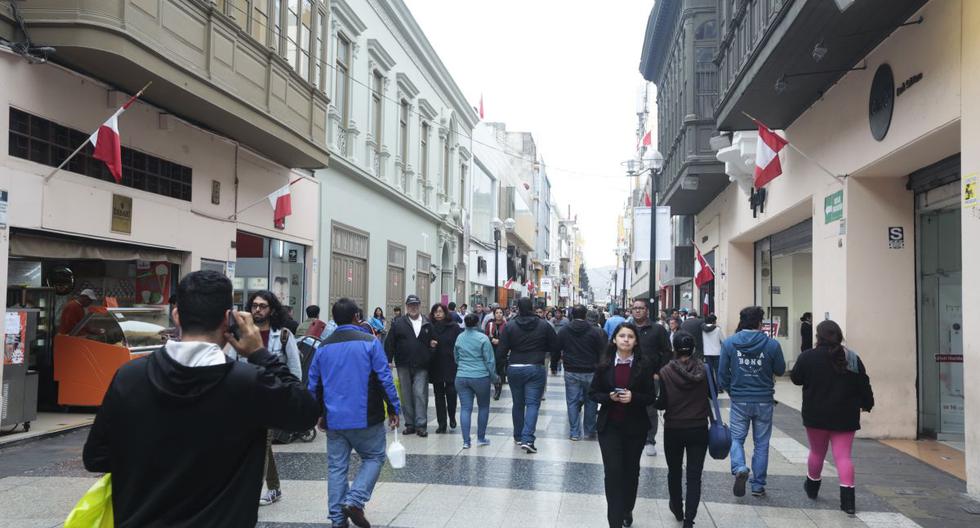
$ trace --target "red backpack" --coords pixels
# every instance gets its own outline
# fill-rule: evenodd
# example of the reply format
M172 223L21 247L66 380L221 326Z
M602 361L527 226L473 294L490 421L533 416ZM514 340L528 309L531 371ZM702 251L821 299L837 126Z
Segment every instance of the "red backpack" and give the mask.
M326 322L317 318L310 326L306 332L305 336L311 336L315 337L319 339L323 332L326 327Z

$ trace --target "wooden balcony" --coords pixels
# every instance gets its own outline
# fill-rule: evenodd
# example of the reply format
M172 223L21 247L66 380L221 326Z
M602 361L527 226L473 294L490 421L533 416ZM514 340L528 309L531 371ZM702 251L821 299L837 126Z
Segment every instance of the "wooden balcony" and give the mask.
M168 112L233 139L280 164L293 168L319 168L327 165L329 158L326 132L328 97L298 74L276 53L251 37L211 2L196 0L34 0L17 4L33 42L57 48L50 60L81 71L132 94L150 80L154 84L143 98ZM13 35L13 17L8 4L0 5L0 34Z

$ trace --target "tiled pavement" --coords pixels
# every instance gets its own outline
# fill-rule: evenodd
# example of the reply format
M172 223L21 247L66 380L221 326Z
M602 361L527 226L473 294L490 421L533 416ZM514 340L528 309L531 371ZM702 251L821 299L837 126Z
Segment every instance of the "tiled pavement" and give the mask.
M510 441L510 400L506 390L500 401L493 403L490 425L491 446L462 450L459 434L432 435L428 438L402 438L409 455L406 469L385 468L367 512L375 526L404 527L597 527L605 525L601 459L597 443L568 441L562 379L551 376L539 424L538 455L526 455ZM858 473L858 516L850 517L837 510L837 482L829 463L825 475L824 492L818 501L807 500L801 487L806 455L805 438L791 393L786 393L789 404L777 406L770 461L767 498L733 498L728 461L706 461L703 501L697 520L697 527L929 527L956 528L980 525L980 516L969 513L978 506L964 497L964 482L875 441L859 440L855 450ZM69 509L94 480L81 466L80 452L85 430L0 451L0 528L59 527ZM311 442L276 447L277 461L283 481L284 500L259 511L261 528L326 527L326 464L324 435ZM662 455L643 458L635 527L679 527L666 507L666 466ZM799 390L781 385L780 392ZM434 422L434 408L428 412Z

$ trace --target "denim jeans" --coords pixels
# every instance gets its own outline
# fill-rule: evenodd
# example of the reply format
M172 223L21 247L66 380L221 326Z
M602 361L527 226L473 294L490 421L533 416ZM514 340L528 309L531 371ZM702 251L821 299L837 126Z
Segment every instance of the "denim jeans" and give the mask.
M414 428L423 430L427 429L428 387L428 371L424 369L418 369L402 367L397 367L397 371L401 390L400 397L404 423L407 428Z
M518 367L508 366L508 373L509 384L512 395L512 415L514 431L513 436L515 440L524 443L533 443L535 439L535 431L541 401L547 381L547 374L544 365L534 365L530 366Z
M363 509L369 500L386 458L385 452L386 444L385 423L380 423L363 429L335 430L327 430L328 486L329 518L334 525L344 524L345 518L341 508L345 505L358 507ZM348 476L352 449L356 451L361 460L361 464L352 484L349 485Z
M486 440L486 431L489 419L490 403L490 391L491 385L489 377L477 378L463 378L457 377L455 381L455 387L461 403L460 418L461 431L463 442L467 444L471 443L471 419L474 397L478 400L478 408L477 440L481 441Z
M566 369L564 375L568 418L570 426L570 436L574 438L581 438L583 433L588 436L596 433L597 408L598 404L587 396L594 374L590 373L580 373L570 372ZM584 405L584 427L580 418L580 413Z
M752 491L759 491L764 489L766 485L770 439L772 432L773 403L742 403L732 401L730 409L730 430L732 438L732 444L730 452L732 474L749 471L745 458L744 443L748 435L749 426L752 426L754 450L751 463L751 477L749 481Z

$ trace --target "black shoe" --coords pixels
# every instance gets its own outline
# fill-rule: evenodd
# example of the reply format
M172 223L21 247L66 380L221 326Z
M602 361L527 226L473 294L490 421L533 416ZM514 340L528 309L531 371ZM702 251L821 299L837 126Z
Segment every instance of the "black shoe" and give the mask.
M851 487L840 486L840 509L850 515L854 515L856 511L856 505L855 488Z
M624 514L623 527L628 528L632 527L633 521L633 517L631 512L629 513Z
M735 497L744 497L745 492L746 483L750 474L746 471L741 471L735 475L735 482L733 488L733 493Z
M754 488L751 493L753 497L761 498L766 496L766 492L764 488L756 490Z
M533 454L537 453L537 450L533 442L529 442L531 443L523 443L521 444L521 448L528 454Z
M502 389L502 385L498 384L495 384L494 387L493 399L495 400L499 400L501 395Z
M353 524L359 528L369 528L372 526L365 517L363 509L355 506L343 505L342 510L343 514L350 519Z
M818 494L821 484L821 480L813 480L807 477L804 483L804 489L807 495L810 499L815 500L818 498Z
M402 435L411 435L416 434L416 429L412 427L406 427L403 431Z
M440 425L435 431L436 434L445 434L447 430L445 426L444 425Z
M416 433L418 437L420 437L424 438L428 436L428 434L426 430L424 429L419 429Z
M455 418L456 417L450 417L449 421L449 425L450 429L456 429L458 424Z
M675 503L674 501L670 501L669 506L670 511L673 513L677 521L681 522L684 521L684 513L682 503L679 501Z
M683 528L693 528L695 523L693 520L686 520L685 522L684 520Z

